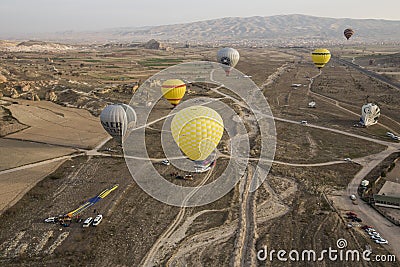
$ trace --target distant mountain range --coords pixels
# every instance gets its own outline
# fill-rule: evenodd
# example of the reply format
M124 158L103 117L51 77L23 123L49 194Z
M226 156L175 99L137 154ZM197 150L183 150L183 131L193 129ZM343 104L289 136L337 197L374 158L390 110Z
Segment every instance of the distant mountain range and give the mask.
M310 40L332 42L336 40L343 42L343 30L346 28L351 28L355 30L355 34L351 40L355 42L400 42L400 21L381 20L373 19L351 19L345 18L341 19L316 17L304 15L277 15L279 16L259 17L261 16L244 18L232 17L180 24L158 26L117 28L101 31L77 32L65 32L48 35L49 39L67 40L108 41L146 41L150 39L164 40L183 42L216 42L248 40L269 40L273 42L292 42L296 40Z

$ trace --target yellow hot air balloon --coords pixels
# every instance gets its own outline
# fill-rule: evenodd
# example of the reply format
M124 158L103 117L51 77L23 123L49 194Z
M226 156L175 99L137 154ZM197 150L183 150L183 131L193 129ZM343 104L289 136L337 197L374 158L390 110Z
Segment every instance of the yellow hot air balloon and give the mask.
M214 110L208 107L202 106L193 106L184 109L176 113L171 123L171 129L174 140L186 156L192 160L204 160L214 151L221 139L224 131L224 125L221 116Z
M178 105L181 100L185 94L186 90L186 84L182 81L178 79L172 79L165 81L162 85L161 90L163 95L171 104L175 106Z
M324 67L329 61L331 57L330 51L326 49L316 49L312 54L312 59L315 65L320 69Z

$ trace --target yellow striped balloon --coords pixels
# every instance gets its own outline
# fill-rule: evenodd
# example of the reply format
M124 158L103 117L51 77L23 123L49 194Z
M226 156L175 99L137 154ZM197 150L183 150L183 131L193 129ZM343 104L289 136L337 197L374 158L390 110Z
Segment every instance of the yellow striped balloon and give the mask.
M178 105L181 100L185 94L186 92L186 84L182 81L178 79L172 79L165 81L162 85L161 90L163 95L171 104L175 106Z
M329 61L331 57L331 54L329 50L325 49L316 49L312 54L312 59L315 65L320 69L324 67Z
M185 155L192 160L204 160L214 151L221 139L224 131L224 125L221 116L214 110L208 107L202 106L192 106L179 111L172 120L171 125L171 129L174 140Z

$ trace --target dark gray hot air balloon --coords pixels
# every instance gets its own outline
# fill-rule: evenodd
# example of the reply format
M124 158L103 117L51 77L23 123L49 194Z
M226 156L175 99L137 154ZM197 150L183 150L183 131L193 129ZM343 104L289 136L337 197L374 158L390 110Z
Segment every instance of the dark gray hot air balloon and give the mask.
M348 28L344 30L344 35L347 39L348 41L350 37L354 34L354 30L350 29L352 28Z
M131 106L124 104L114 104L106 106L100 115L100 120L103 127L111 136L121 143L128 129L134 127L136 124L137 119L136 114L134 110Z
M217 59L218 63L220 63L224 65L224 69L227 75L229 75L231 69L236 66L238 62L240 57L239 53L236 49L227 47L220 49L217 53Z

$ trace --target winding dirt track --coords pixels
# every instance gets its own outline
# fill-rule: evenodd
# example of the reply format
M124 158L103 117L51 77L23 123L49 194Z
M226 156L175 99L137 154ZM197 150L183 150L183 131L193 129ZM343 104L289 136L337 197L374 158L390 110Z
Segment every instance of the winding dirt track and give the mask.
M241 180L240 187L241 194L240 201L239 217L238 226L238 232L235 243L235 247L233 261L233 266L254 266L257 260L255 251L256 233L255 203L255 192L250 192L251 181L253 176L253 167L249 164L246 178Z
M191 198L200 188L200 187L206 183L211 176L213 169L211 169L203 179L200 184L191 191L184 200L181 208L174 220L167 229L158 239L153 245L147 254L143 259L140 265L143 266L154 266L160 263L159 261L161 261L169 251L170 247L174 247L174 244L169 241L172 235L177 228L182 222L185 217L186 209L185 205Z

